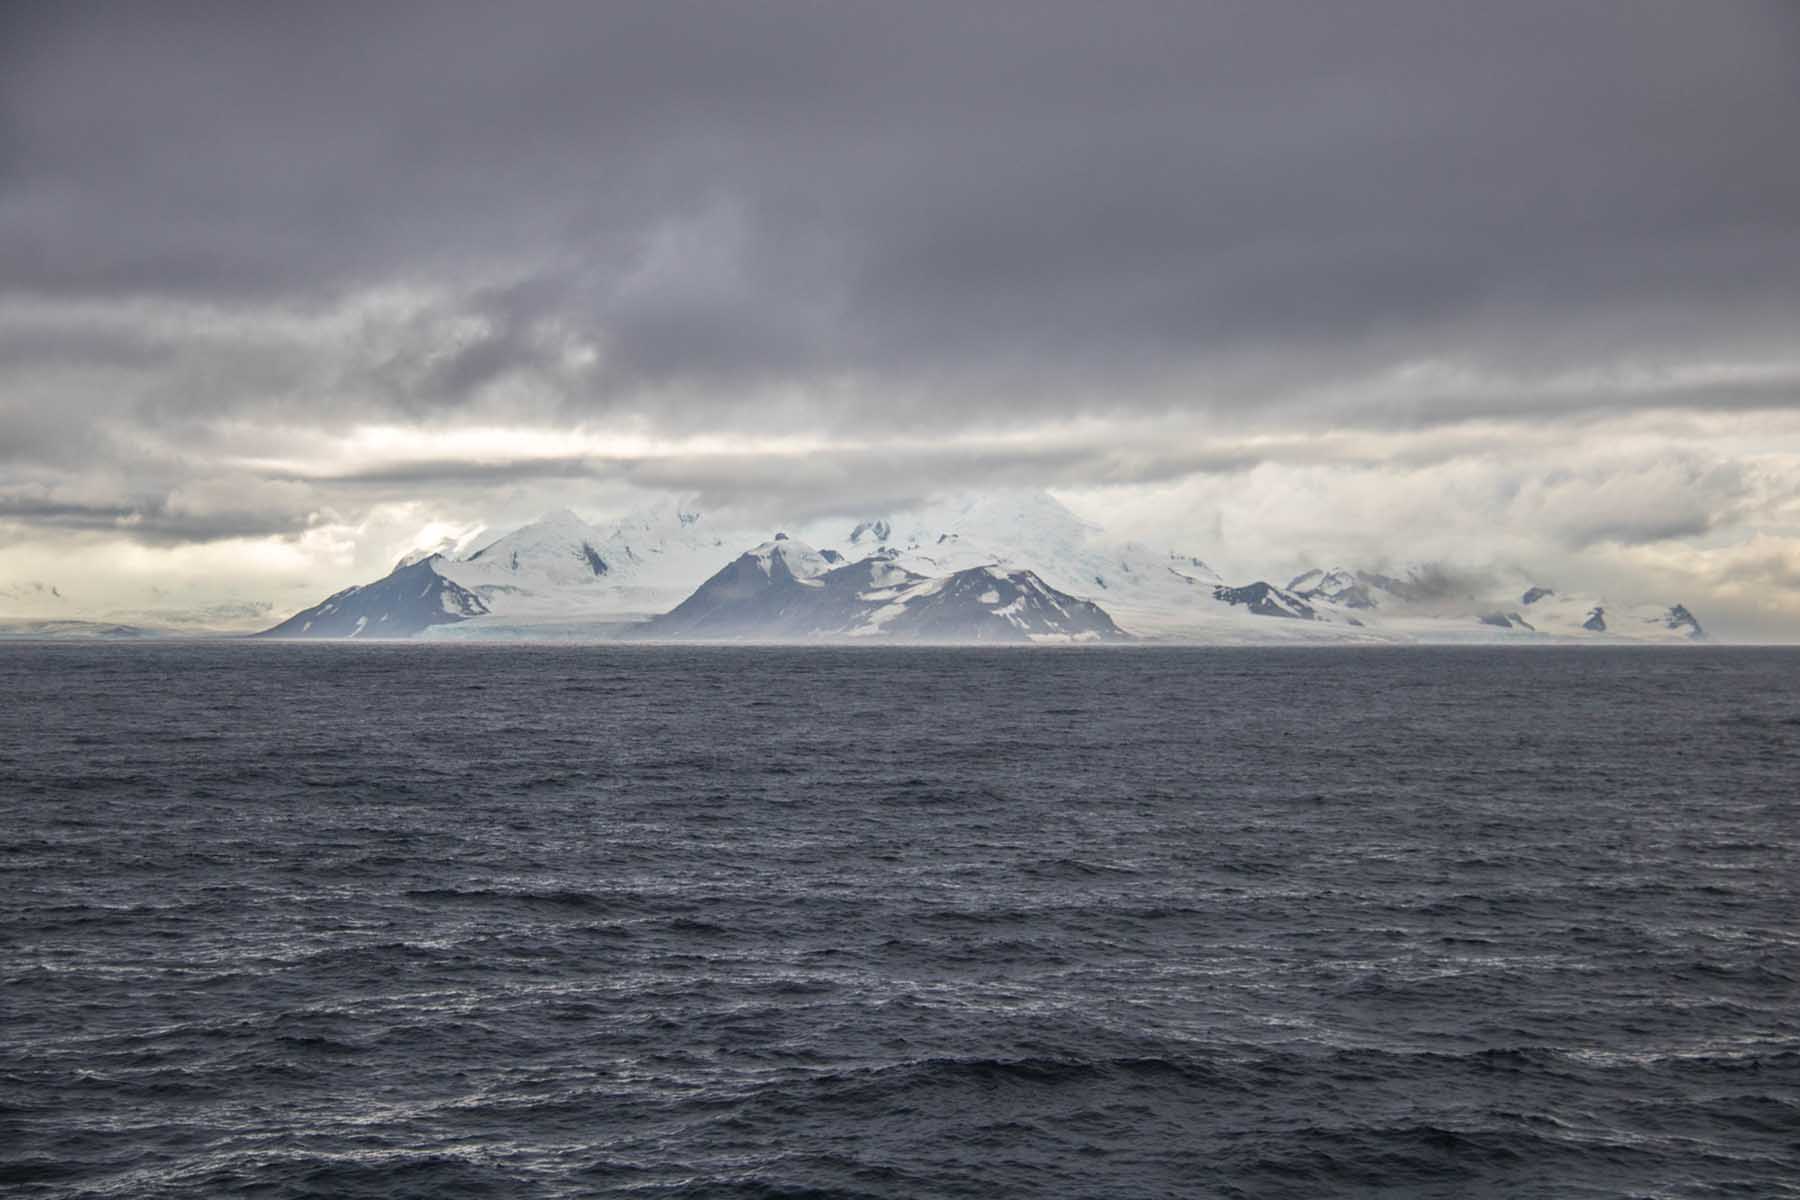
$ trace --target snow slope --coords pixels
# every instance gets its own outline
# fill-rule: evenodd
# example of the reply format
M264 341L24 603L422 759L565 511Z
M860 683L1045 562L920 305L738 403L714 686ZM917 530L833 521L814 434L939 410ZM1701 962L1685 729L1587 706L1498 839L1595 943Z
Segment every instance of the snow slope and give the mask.
M594 525L563 509L493 541L460 559L441 562L440 572L481 598L489 612L464 624L433 628L432 637L591 636L623 623L642 621L675 605L730 556L727 542L696 513L669 502L634 512L612 525Z

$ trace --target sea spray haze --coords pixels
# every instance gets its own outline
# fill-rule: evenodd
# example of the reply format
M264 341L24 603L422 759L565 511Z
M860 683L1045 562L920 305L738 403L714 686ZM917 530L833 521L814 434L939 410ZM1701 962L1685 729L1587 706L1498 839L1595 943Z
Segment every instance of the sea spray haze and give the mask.
M1800 1194L1800 1021L1793 888L1799 869L1800 654L1752 649L955 649L240 644L15 645L0 651L0 894L5 934L0 1176L18 1197L937 1196L1788 1196Z

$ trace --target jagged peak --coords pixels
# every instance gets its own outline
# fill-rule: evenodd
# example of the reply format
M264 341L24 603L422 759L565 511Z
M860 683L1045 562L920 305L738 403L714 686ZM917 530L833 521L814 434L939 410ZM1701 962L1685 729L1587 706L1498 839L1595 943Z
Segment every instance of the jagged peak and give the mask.
M1332 592L1355 586L1362 580L1358 571L1340 566L1335 566L1329 569L1311 568L1294 577L1286 586L1286 590L1296 592L1308 591L1315 592Z
M873 518L860 521L853 527L848 539L851 544L859 544L866 538L879 545L884 543L892 536L892 522L886 518Z
M790 537L784 533L777 533L774 537L753 548L741 557L756 564L766 576L776 577L778 567L796 580L805 581L826 573L841 563L841 557L835 562L810 545Z
M447 560L447 547L444 543L435 548L417 548L401 556L394 564L393 571L398 571L424 563L436 560Z
M1705 640L1707 636L1703 627L1690 610L1683 603L1676 603L1669 608L1664 619L1665 626L1672 630L1687 629L1689 637L1695 640Z
M1291 618L1303 620L1317 620L1317 615L1305 597L1298 596L1261 579L1242 586L1221 585L1214 588L1213 594L1216 600L1232 606L1241 606L1255 615Z

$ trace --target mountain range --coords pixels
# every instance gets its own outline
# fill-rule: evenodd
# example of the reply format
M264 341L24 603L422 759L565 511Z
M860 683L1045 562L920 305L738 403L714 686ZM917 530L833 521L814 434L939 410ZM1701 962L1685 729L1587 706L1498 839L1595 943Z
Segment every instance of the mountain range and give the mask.
M1052 588L1030 570L1008 570L992 563L930 577L902 567L891 552L878 551L852 564L836 551L819 551L782 533L726 565L679 605L632 632L650 639L740 639L809 641L866 638L904 639L939 642L1025 641L1120 641L1126 637L1099 606Z
M1114 541L1042 491L1007 491L956 497L926 508L821 522L768 536L714 525L697 506L663 503L601 527L563 509L462 553L431 547L404 556L384 578L341 591L263 632L270 637L584 638L622 637L676 640L1160 641L1241 642L1693 641L1705 636L1698 619L1682 605L1622 603L1527 582L1512 587L1464 580L1428 563L1389 573L1341 567L1311 569L1278 584L1262 578L1233 584L1189 548Z

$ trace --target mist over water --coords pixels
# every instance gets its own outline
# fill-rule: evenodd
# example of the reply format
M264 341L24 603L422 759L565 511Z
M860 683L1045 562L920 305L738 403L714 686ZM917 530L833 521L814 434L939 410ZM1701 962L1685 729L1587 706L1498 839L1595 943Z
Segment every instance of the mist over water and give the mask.
M0 1185L26 1197L212 1196L1800 1196L1799 652L1741 649L827 649L195 643L0 648Z

